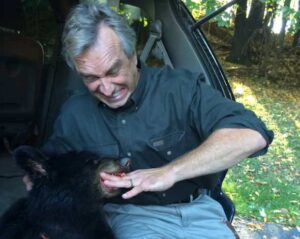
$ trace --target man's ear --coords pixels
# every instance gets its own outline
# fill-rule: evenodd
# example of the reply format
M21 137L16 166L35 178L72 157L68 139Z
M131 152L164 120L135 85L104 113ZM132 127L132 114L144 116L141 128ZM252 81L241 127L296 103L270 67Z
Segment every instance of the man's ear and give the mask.
M139 68L141 68L137 65L139 65L138 58L136 50L135 49L133 56L135 59L135 65Z
M47 158L42 152L35 148L30 146L21 146L19 147L13 151L13 158L22 169L26 171L26 173L31 177L29 178L34 179L34 177L37 177L46 176L47 174L45 166L45 161L46 163Z

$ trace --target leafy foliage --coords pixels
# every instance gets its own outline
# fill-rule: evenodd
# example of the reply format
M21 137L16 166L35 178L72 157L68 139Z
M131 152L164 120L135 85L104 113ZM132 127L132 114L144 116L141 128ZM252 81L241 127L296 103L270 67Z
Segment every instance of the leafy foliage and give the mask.
M198 20L199 19L212 12L219 8L226 3L226 1L218 0L208 0L204 1L198 0L183 0L187 7L191 12L194 18ZM232 20L234 16L234 12L229 10L220 14L214 18L214 22L216 22L219 27L230 27L232 24Z
M266 12L275 12L277 16L283 15L284 18L290 21L288 31L293 33L300 28L299 16L300 12L296 8L296 4L289 6L284 6L284 0L258 0L262 3L266 5ZM198 19L222 6L229 1L222 0L182 0L190 10L195 18ZM233 27L233 20L235 17L235 12L236 6L229 10L225 11L213 20L217 22L218 26L227 27ZM252 1L248 0L247 4L249 8ZM265 19L266 21L270 21L273 19ZM270 25L270 22L267 22L266 25Z
M225 60L229 54L231 45L224 37L226 33L222 33L223 38L214 33L226 31L223 29L214 28L214 31L204 31L214 49L217 56L228 75L229 80L237 100L257 113L275 134L275 138L267 154L258 158L246 160L230 170L223 185L225 190L234 201L237 209L237 215L246 218L250 218L264 222L273 222L293 226L300 224L300 204L299 200L300 190L300 144L300 117L299 113L300 103L299 89L300 85L299 76L300 69L299 58L299 51L295 48L286 49L282 52L278 52L271 41L256 50L262 60L256 65L244 66L230 63Z
M274 141L266 155L255 159L248 159L232 169L225 181L224 186L225 191L229 193L236 205L238 215L250 218L255 218L265 222L274 222L289 225L299 225L300 221L300 204L299 200L300 190L300 163L298 159L300 158L300 117L299 119L300 98L297 87L293 85L288 85L278 82L274 83L270 79L262 78L258 78L249 72L248 76L234 75L230 77L234 92L238 101L243 103L247 107L255 111L275 133L275 137Z

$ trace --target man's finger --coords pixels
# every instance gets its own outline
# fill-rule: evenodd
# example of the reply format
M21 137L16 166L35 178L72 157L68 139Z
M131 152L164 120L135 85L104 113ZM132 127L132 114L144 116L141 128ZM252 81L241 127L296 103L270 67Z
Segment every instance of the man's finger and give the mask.
M129 199L141 193L142 192L143 192L142 188L138 186L136 187L135 187L129 191L123 194L122 197L125 199Z
M131 188L132 186L131 181L127 179L127 180L120 178L117 179L119 180L112 180L106 179L104 180L104 184L109 187L124 188Z
M100 176L102 180L115 181L119 181L122 177L108 173L102 172L101 171Z

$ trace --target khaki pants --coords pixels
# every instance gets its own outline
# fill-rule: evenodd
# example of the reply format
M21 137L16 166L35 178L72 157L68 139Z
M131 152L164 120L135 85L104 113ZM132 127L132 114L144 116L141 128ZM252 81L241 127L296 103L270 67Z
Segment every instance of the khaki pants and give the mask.
M117 239L191 239L222 239L237 238L233 231L228 225L224 211L220 204L206 195L201 195L190 203L172 204L165 206L140 206L128 204L124 205L112 204L106 204L104 207L108 221L112 228L115 234Z

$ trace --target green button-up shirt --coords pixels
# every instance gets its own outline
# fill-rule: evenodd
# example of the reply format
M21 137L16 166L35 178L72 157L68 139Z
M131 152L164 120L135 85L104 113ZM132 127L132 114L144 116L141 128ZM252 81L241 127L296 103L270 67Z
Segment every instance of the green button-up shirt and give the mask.
M220 93L203 83L203 74L194 73L184 70L174 70L167 67L159 69L146 67L142 64L138 86L125 106L118 109L111 109L92 96L88 92L72 96L64 105L54 127L54 132L44 147L45 151L53 153L61 153L72 150L88 150L103 156L119 158L128 157L132 159L132 170L160 167L197 147L214 131L221 128L251 128L261 133L268 143L272 142L273 136L272 132L267 130L263 122L257 118L253 112L246 109L240 104L224 98ZM124 202L144 204L163 204L175 202L185 198L199 187L207 187L213 177L202 177L188 180L177 183L170 189L164 192L146 192ZM266 148L257 153L261 155L266 152Z

